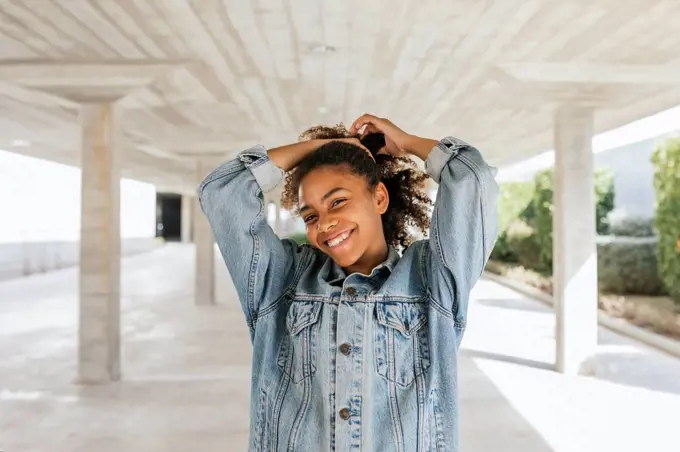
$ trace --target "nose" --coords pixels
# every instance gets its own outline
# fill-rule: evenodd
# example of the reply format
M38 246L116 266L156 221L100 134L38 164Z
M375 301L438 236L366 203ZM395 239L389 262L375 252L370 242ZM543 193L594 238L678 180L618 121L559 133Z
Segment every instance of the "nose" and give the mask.
M324 233L329 231L335 227L338 223L338 221L334 219L326 217L322 218L321 217L317 223L317 231L320 232Z

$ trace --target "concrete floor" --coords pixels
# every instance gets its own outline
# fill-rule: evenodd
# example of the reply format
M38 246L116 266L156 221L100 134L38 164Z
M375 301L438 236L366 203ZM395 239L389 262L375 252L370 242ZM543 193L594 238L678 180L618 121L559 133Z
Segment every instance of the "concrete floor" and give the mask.
M246 327L223 266L219 265L218 306L196 307L193 303L193 248L182 245L170 245L153 252L123 259L123 381L106 386L80 386L73 383L76 370L77 271L72 269L0 283L0 450L7 452L62 451L133 452L240 451L247 450L250 347ZM565 377L549 370L554 358L553 316L548 309L490 281L481 281L475 289L461 360L462 445L466 451L680 451L676 422L680 411L680 361L605 331L601 331L595 377Z

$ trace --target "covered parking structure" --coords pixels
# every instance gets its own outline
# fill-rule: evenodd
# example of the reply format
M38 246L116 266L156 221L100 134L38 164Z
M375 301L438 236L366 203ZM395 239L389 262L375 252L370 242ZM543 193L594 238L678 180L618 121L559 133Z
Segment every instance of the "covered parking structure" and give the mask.
M673 0L577 0L566 2L541 0L397 2L382 0L365 3L262 0L86 1L5 0L0 5L0 148L80 167L82 171L78 379L83 382L111 382L120 378L120 177L152 182L158 189L184 194L184 222L192 222L196 256L195 303L214 304L215 274L213 236L193 197L195 186L212 166L257 143L273 145L294 141L298 133L313 124L349 121L366 110L387 117L411 132L427 136L455 135L477 146L494 166L508 165L553 147L556 151L554 278L557 334L556 369L569 374L584 371L597 341L597 294L592 136L680 103L680 4Z

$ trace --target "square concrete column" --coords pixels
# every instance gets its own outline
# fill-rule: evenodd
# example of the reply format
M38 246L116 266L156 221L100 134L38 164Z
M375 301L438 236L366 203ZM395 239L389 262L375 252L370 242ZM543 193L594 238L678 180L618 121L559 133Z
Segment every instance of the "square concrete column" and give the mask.
M120 228L120 177L119 150L116 146L117 139L115 109L111 102L95 104L83 104L80 109L80 123L82 132L81 233L80 246L79 287L80 301L79 308L78 379L84 383L102 383L120 379L120 260L121 247Z
M193 197L193 203L194 237L196 257L195 292L195 303L199 305L210 305L215 303L215 269L214 262L215 256L214 249L215 243L213 234L208 221L201 209L199 204L198 197ZM197 167L198 180L202 180L208 172L208 168L199 163Z
M567 105L558 109L555 118L555 173L553 235L553 260L554 298L556 313L556 368L558 372L572 374L592 372L589 360L594 354L597 343L597 333L598 291L594 177L592 147L593 129L593 110L585 107Z
M192 235L192 217L193 201L192 201L194 197L183 195L181 199L181 243L190 243Z

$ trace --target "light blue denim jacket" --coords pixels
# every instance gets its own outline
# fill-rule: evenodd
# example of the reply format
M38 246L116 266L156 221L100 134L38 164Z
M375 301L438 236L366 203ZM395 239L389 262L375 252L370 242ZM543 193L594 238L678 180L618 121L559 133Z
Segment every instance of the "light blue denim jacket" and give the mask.
M263 146L256 146L214 170L199 186L200 201L237 290L250 332L254 350L252 374L250 451L363 451L438 452L459 450L459 415L457 385L457 356L466 323L469 292L481 274L497 236L496 202L498 193L494 169L485 163L479 151L460 140L451 137L442 139L431 152L425 166L429 174L440 185L434 209L429 239L414 243L401 256L392 248L386 261L367 275L347 274L326 255L309 246L299 246L291 240L280 240L268 225L263 195L282 181L283 172L270 161Z

